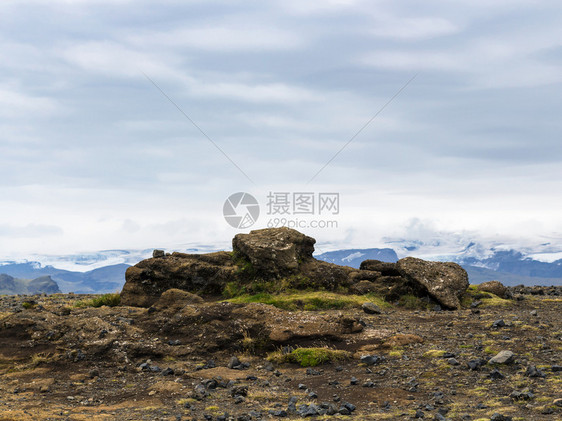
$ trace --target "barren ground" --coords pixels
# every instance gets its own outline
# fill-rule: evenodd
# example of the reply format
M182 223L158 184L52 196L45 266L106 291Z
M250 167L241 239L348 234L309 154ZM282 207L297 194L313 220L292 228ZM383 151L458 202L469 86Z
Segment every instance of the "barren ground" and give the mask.
M364 327L361 332L336 333L331 337L316 335L302 336L295 346L323 346L350 351L355 358L307 368L292 364L272 364L266 359L267 353L280 347L259 343L250 326L246 336L236 334L226 314L199 318L197 323L186 322L176 329L173 324L179 318L177 310L151 310L127 307L75 308L73 303L86 297L59 294L51 296L0 296L0 420L219 420L226 413L235 420L276 419L286 411L291 397L299 398L295 406L328 403L339 409L346 401L357 407L350 415L316 415L310 419L402 420L424 415L425 419L489 420L495 412L519 420L561 420L562 378L560 370L562 350L562 301L561 297L529 296L508 302L493 300L473 309L453 311L410 310L393 306L384 309L382 314L366 314L359 308L318 312L298 312L300 319L322 317L331 320L344 318L360 320ZM493 368L485 362L502 349L515 353L515 362L495 367L504 378L490 378ZM371 367L360 362L359 357L368 354L385 358ZM230 369L226 366L234 355L250 367L243 369ZM471 370L466 364L477 359L484 359L482 368ZM545 377L529 377L527 370L534 365ZM504 327L491 327L500 318L506 323ZM35 300L31 308L22 308L22 302ZM288 419L298 419L302 416L288 411ZM243 394L246 385L247 396L235 398L237 390ZM264 316L267 324L275 324L275 319ZM516 398L514 391L524 392ZM297 331L300 326L288 326Z

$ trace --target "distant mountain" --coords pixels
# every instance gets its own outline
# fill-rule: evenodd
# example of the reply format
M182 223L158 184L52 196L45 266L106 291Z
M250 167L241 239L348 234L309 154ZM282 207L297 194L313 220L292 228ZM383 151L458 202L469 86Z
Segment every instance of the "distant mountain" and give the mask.
M372 248L368 249L352 249L340 250L322 253L322 254L315 256L317 259L336 264L358 268L361 262L368 259L372 259L387 262L395 262L399 259L396 253L392 248L385 248L381 249L377 248Z
M476 284L491 280L498 280L507 285L562 285L562 259L551 262L543 262L525 256L520 252L513 250L501 250L485 249L472 243L458 253L429 256L425 255L419 256L414 247L409 244L399 248L403 257L409 255L429 260L446 261L452 261L461 265L467 272L471 283ZM395 262L399 259L397 254L392 248L352 249L339 250L323 253L314 257L329 262L358 268L362 260L373 259L389 262ZM479 252L475 253L476 248Z
M37 262L26 262L24 263L11 263L0 266L0 272L4 273L13 277L32 279L40 277L49 277L57 283L62 292L89 293L103 293L119 291L125 283L125 272L129 265L125 264L119 264L107 266L84 272L70 271L56 268L52 266L43 266Z
M12 295L17 294L36 294L43 293L52 294L61 292L57 283L49 276L42 276L31 280L27 279L18 279L6 274L0 274L0 294Z
M314 256L320 260L357 268L363 260L372 259L395 263L401 257L412 256L428 260L457 262L467 270L470 282L475 284L490 280L499 280L508 285L524 284L529 285L562 285L562 248L550 243L539 243L532 245L514 242L503 242L472 238L473 237L451 233L440 233L422 240L415 238L384 238L380 248L344 249L320 253ZM123 287L125 280L125 272L128 267L152 255L152 248L142 250L109 250L70 255L33 255L33 261L0 261L0 272L17 279L35 279L45 276L50 277L58 286L62 292L89 293L103 293L119 291ZM186 244L170 249L190 253L204 253L227 248L225 243L224 248L199 244ZM6 285L11 281L4 278Z
M480 283L492 280L500 280L504 285L511 286L519 285L521 284L530 286L533 285L562 285L562 279L560 278L534 277L528 276L505 272L496 271L486 268L467 265L461 265L467 272L469 276L469 280L471 284L480 284Z

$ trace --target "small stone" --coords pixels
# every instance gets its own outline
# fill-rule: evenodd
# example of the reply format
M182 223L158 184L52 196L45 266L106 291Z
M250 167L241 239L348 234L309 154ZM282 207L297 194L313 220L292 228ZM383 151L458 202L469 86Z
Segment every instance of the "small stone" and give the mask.
M484 363L481 359L478 359L474 360L469 360L467 364L469 369L475 371L480 369Z
M537 310L532 310L530 313L531 316L538 316L538 314Z
M269 414L270 414L275 417L287 417L288 415L287 411L283 410L269 410ZM257 417L256 419L258 419Z
M153 253L153 258L161 258L165 257L165 253L164 250L154 250Z
M235 397L238 396L242 396L244 397L248 395L248 387L246 386L234 386L231 391L231 396Z
M497 328L505 327L506 324L505 323L503 319L500 319L493 322L492 327Z
M498 413L495 413L491 416L490 421L512 421L512 417L506 416L503 415Z
M378 306L371 302L365 302L362 306L363 311L368 314L382 314L382 311Z
M450 358L447 360L448 364L455 366L456 366L460 365L459 361L454 358Z
M241 364L239 360L236 356L232 356L230 360L227 367L230 369L234 369L238 368Z
M306 385L302 384L299 384L298 387L298 389L303 390L305 390L307 388Z
M341 406L343 407L340 407L338 411L340 413L338 414L345 415L351 415L351 411L345 407Z
M415 414L414 417L415 418L424 418L425 416L424 412L418 409Z
M356 406L348 402L344 402L346 403L343 403L343 406L349 410L350 412L354 412L356 410Z
M174 375L172 374L174 374L174 370L168 367L169 368L164 369L161 374L164 376Z
M525 390L519 391L515 390L510 394L510 398L514 399L515 400L530 400L534 398L534 394L527 388L523 389Z
M312 391L309 394L308 392L308 397L312 399L316 399L318 397L316 393Z
M561 372L562 370L562 366L560 365L552 365L551 367L551 371L554 372Z
M544 373L535 366L534 365L530 365L527 369L525 375L529 377L538 377L542 378L546 377Z
M488 363L491 364L509 364L513 362L514 360L514 353L508 350L501 350L497 355L490 359Z
M366 355L360 357L360 362L365 364L369 366L378 364L382 362L383 361L382 357L381 357L374 355Z
M356 385L360 382L359 381L357 378L353 377L350 380L350 385Z
M504 375L500 373L497 369L492 370L488 376L489 378L497 380L500 379L504 379L505 377Z

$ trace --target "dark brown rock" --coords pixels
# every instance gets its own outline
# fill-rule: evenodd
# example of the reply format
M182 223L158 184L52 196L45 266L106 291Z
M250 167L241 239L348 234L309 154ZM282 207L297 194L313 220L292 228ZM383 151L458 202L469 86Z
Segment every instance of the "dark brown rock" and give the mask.
M375 271L380 273L384 276L401 276L401 274L397 268L396 263L384 262L377 260L364 260L360 265L360 269L362 270Z
M497 281L487 281L477 286L480 291L487 292L494 294L501 298L507 298L508 290L501 282Z
M299 265L308 260L314 260L312 256L314 249L315 240L295 230L283 227L257 230L252 231L248 234L237 234L232 241L233 249L235 256L249 261L253 267L255 275L268 278L279 278L298 273Z
M467 273L462 267L455 263L449 262L431 262L416 258L408 257L398 261L396 266L403 277L420 285L427 290L428 293L442 305L448 308L457 309L461 307L460 298L465 292L469 285Z
M220 294L226 283L234 279L234 275L237 269L232 260L230 253L224 252L219 252L200 255L194 254L174 253L168 256L144 260L126 270L126 282L121 293L121 301L122 305L147 307L156 302L163 292L171 288L175 288L201 294Z

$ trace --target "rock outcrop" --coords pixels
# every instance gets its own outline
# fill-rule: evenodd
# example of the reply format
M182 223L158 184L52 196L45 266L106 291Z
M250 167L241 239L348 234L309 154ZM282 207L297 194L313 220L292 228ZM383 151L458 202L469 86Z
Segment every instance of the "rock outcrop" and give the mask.
M487 281L477 286L480 291L488 292L496 295L501 298L509 298L510 294L507 288L501 282L497 281Z
M121 303L130 306L148 307L158 300L162 293L171 288L175 288L200 294L220 294L228 282L234 280L238 267L234 264L231 254L226 252L218 252L206 254L192 254L176 253L144 260L126 270L126 282L121 293Z
M446 308L456 308L460 306L459 298L468 286L468 277L461 267L453 263L428 262L418 259L408 258L392 264L371 259L363 262L360 269L337 265L318 260L313 257L315 240L295 230L287 228L272 228L252 231L248 234L237 234L233 240L233 251L204 254L165 253L156 250L152 258L144 260L127 270L125 285L121 294L121 301L124 305L147 307L153 305L165 291L173 288L201 295L220 295L233 285L240 291L255 292L266 290L309 289L335 291L344 291L360 294L371 292L381 295L390 301L398 300L403 295L410 294L422 297L429 296Z
M448 262L430 262L420 259L411 257L407 257L398 261L396 267L403 277L425 287L431 296L448 308L456 309L460 308L460 299L469 286L468 276L465 270L456 263Z

